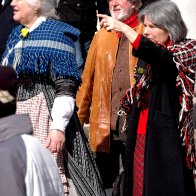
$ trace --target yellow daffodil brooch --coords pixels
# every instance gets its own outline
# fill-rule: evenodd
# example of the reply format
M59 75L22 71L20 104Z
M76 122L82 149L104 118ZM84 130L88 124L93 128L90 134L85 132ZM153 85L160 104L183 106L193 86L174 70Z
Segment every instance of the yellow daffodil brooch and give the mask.
M141 75L144 73L144 69L140 67L137 69L137 73Z
M26 28L22 28L21 31L21 35L23 38L27 38L29 33L28 29Z

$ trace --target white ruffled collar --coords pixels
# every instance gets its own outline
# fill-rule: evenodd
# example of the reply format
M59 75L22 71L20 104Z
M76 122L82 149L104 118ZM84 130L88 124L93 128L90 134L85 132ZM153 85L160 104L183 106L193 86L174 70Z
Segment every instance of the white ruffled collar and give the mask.
M42 22L46 21L47 18L45 16L41 16L39 17L38 17L33 25L29 28L25 27L28 29L28 32L31 32L39 26Z

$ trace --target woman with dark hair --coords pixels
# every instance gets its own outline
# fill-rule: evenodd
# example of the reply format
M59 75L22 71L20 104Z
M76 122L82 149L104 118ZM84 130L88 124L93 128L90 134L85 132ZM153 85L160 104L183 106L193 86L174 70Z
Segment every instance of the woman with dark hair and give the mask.
M193 116L193 99L195 75L196 55L196 41L191 39L186 39L187 29L177 6L174 2L166 0L161 0L148 5L139 13L140 20L144 25L144 35L139 34L125 24L105 15L97 15L102 18L101 25L105 27L108 31L115 30L123 33L129 39L133 46L133 55L140 59L135 70L135 76L136 82L133 88L129 89L122 101L120 113L125 112L127 116L123 129L127 134L126 149L125 178L124 195L143 196L191 196L195 195L194 177L196 173L196 158L194 141Z
M74 40L78 38L79 34L79 30L67 24L53 18L56 18L55 7L56 1L52 0L12 0L11 5L13 8L13 19L21 24L14 28L9 37L5 51L1 63L5 66L11 66L16 70L18 79L17 114L29 113L33 129L33 135L41 141L53 155L57 162L62 182L64 186L64 195L104 195L104 191L95 165L94 160L86 139L78 121L75 109L75 100L76 92L81 81L80 74L77 67ZM72 179L73 183L67 178Z

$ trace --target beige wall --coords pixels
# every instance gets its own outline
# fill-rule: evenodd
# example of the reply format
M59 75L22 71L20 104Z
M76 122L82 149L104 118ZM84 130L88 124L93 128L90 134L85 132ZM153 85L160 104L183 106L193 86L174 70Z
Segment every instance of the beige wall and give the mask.
M196 0L174 0L172 1L176 2L182 14L182 16L188 28L189 32L188 31L188 36L186 37L191 38L192 38L196 39Z

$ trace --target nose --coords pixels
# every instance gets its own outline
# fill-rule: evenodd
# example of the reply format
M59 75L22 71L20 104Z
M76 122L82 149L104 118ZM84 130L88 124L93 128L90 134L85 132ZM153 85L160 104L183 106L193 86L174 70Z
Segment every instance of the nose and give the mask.
M142 33L146 36L149 35L149 29L146 25L146 27L144 27L144 33Z
M12 0L10 4L12 6L15 4L15 0Z
M115 6L119 4L119 0L112 0L108 1L110 2L112 6Z

